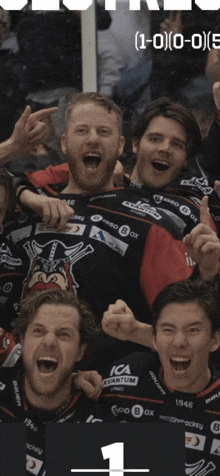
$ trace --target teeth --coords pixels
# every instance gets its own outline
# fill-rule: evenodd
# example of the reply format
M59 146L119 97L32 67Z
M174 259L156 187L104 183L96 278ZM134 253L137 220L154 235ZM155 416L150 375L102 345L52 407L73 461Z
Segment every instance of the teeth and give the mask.
M189 366L190 366L191 360L185 357L179 356L174 356L176 357L171 357L170 360L171 365L175 370L176 371L186 371Z
M94 153L90 152L92 153L87 153L86 152L85 157L91 157L89 156L94 157L98 157L99 159L99 154L95 153Z
M58 361L56 358L48 357L42 357L38 359L37 360L37 366L40 372L44 374L48 374L54 371L58 366Z
M169 165L170 164L165 161L158 159L157 159L154 161L153 162L161 163L161 164L169 166Z
M49 357L42 357L37 360L39 361L49 361L57 363L57 359Z
M176 356L178 357L172 357L171 359L176 361L179 362L186 362L190 359L184 357L180 357Z

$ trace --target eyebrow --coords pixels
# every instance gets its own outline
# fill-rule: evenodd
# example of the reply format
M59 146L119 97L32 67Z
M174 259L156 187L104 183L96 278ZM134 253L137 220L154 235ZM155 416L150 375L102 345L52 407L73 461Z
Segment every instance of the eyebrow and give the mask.
M33 321L29 324L35 326L44 327L44 325L42 323L38 322L33 322Z
M65 326L61 327L57 330L60 331L73 331L76 329L74 327L70 326Z
M183 140L178 137L172 137L172 141L173 140L182 144L186 146L187 145L187 141Z
M185 325L186 328L194 326L202 325L205 323L202 321L198 320L193 322ZM177 328L175 327L177 326L169 322L164 322L160 324L159 320L158 322L158 326L162 328L163 327L168 326L173 328Z
M165 135L158 132L150 132L148 133L147 134L148 137L155 136L159 138L161 138ZM184 140L174 136L174 137L171 138L171 140L178 142L186 146L187 142Z
M61 327L60 326L57 330L56 328L55 331L66 330L74 330L74 327L70 325L66 325ZM39 327L44 328L46 329L44 324L43 324L39 322L34 322L36 323L31 322L33 323L29 323L31 324L29 325L33 324L31 325Z

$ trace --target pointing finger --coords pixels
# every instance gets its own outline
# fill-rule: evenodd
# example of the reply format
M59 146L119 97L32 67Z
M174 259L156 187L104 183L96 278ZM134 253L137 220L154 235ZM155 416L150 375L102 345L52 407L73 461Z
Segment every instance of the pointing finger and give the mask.
M201 223L210 227L210 217L208 205L208 197L206 196L204 196L201 201L200 204L200 223Z

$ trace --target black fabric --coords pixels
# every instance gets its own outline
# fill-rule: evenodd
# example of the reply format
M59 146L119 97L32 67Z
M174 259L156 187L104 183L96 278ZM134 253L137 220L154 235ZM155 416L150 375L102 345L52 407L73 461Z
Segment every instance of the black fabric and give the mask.
M213 371L211 385L198 395L170 390L166 387L160 377L160 363L157 356L151 358L147 354L137 353L126 357L114 363L104 377L103 402L116 418L121 421L141 423L155 422L184 423L186 434L185 444L186 454L186 474L193 470L195 475L206 474L213 471L218 476L220 469L220 442L219 438L220 424L219 420L220 398L220 374Z
M80 391L76 391L73 385L72 396L68 404L64 410L58 409L51 411L46 411L35 408L29 404L25 398L22 381L23 381L23 373L21 369L13 369L15 368L6 369L0 368L1 393L0 406L0 422L24 422L26 426L26 474L30 476L30 469L35 467L35 471L38 470L38 476L43 476L45 473L45 455L46 433L46 423L52 422L63 423L93 423L114 422L115 418L100 404L88 399Z

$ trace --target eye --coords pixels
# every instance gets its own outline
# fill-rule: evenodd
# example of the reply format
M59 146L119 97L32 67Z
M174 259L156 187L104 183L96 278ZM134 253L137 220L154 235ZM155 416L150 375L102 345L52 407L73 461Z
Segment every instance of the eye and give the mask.
M32 331L35 336L39 336L43 335L44 331L44 329L40 327L36 327L32 330L34 331Z
M106 136L110 135L111 131L108 129L103 128L99 130L100 135L105 136Z
M201 331L200 330L198 327L193 327L191 328L187 331L191 334L195 334Z
M60 330L58 333L58 337L65 339L67 339L71 338L71 334L70 331L66 330Z
M149 139L149 141L155 143L159 143L161 140L162 139L158 136L150 136Z
M164 327L162 330L162 332L168 335L172 334L174 331L174 329L169 327Z
M186 147L184 143L176 141L175 141L172 143L173 147L174 147L181 150L186 150Z
M87 133L87 129L84 127L80 127L76 129L76 133L80 135L86 134Z

